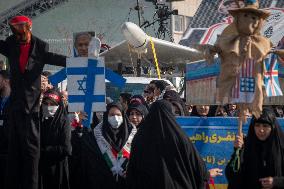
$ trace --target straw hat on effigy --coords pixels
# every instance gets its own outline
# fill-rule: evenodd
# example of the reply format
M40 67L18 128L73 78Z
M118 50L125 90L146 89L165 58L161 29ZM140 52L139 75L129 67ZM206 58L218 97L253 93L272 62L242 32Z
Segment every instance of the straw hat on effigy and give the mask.
M269 17L270 16L270 12L266 10L260 9L259 8L259 1L257 0L245 0L245 7L241 8L233 9L228 10L228 11L232 16L236 16L238 13L243 12L247 12L254 13L260 17L261 18L265 19Z

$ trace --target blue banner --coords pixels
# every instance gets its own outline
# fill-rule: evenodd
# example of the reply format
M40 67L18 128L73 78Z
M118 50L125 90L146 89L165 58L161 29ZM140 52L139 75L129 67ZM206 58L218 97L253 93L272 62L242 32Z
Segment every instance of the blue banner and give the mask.
M214 117L210 118L190 117L180 117L176 119L187 134L198 150L206 164L208 169L215 168L219 168L223 170L223 176L216 177L214 180L216 184L227 184L227 181L225 177L225 168L230 159L233 152L233 143L236 135L238 131L238 118L224 118ZM243 125L243 133L246 134L247 133L250 120L247 121L249 122ZM284 130L284 119L278 119L280 125Z
M215 60L214 58L214 63L210 64L209 64L204 60L203 60L193 63L186 64L186 79L187 81L194 80L202 79L211 77L216 76L218 76L220 73L220 65L221 63L220 58L216 58ZM278 73L279 77L284 78L284 66L281 64L279 64L279 66ZM268 61L268 59L265 60Z
M213 64L209 64L204 60L203 60L193 63L186 64L186 79L187 81L192 80L202 79L210 77L217 76L220 74L220 63L221 63L219 58L215 59Z

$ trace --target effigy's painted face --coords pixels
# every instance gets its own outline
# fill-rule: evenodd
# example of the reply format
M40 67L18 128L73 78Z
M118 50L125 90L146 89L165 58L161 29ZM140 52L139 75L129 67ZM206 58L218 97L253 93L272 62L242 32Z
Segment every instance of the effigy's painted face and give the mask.
M237 16L238 21L237 23L237 27L240 34L246 35L250 35L254 34L257 29L258 29L260 22L260 18L257 14L248 12L240 12Z
M26 23L20 23L22 24L18 24L12 25L10 26L13 34L16 36L19 41L24 42L28 42L30 34L31 34L31 25L30 25Z

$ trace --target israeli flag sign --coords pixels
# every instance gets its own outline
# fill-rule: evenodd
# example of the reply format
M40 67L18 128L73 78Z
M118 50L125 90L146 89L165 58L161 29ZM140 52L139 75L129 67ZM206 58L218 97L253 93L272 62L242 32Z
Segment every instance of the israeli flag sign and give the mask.
M73 58L67 58L67 78L68 84L67 82L68 98L69 102L68 107L69 112L85 111L88 115L90 119L91 112L106 111L105 98L106 94L105 93L105 66L104 61L101 57L97 59L88 57L75 57Z

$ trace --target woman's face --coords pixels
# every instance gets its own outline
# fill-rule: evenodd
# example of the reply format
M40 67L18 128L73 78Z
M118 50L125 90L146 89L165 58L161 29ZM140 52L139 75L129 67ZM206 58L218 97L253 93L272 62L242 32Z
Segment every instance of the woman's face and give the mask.
M211 108L209 106L197 105L196 107L197 113L201 116L207 116L209 112L209 108Z
M271 127L269 124L261 123L255 123L255 124L254 128L255 132L256 135L259 140L264 141L270 136L272 128Z
M173 112L175 116L181 116L181 113L178 107L179 106L177 106L173 104Z
M138 111L134 109L130 111L129 118L130 122L134 124L136 126L138 126L142 120L143 119L143 115Z
M229 110L234 111L232 110L236 110L236 105L234 104L229 104Z
M122 116L122 114L120 110L116 107L111 107L113 108L110 108L108 115L109 117L112 116Z

